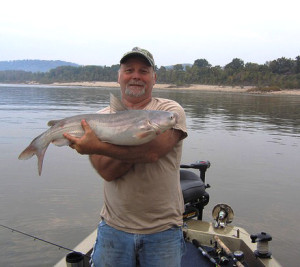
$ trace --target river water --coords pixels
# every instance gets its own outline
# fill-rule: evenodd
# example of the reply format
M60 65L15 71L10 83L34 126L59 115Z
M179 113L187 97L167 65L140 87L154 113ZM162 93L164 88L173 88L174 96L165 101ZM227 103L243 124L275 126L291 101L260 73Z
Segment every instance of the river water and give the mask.
M273 237L270 248L277 260L285 266L298 266L300 239L298 224L300 217L299 203L300 179L300 100L300 96L264 95L176 90L154 90L154 96L176 99L186 110L189 136L184 143L182 163L191 163L197 160L210 160L211 166L207 174L207 182L212 186L209 190L210 201L204 212L204 220L211 220L211 210L217 203L228 203L236 214L233 223L246 229L252 234L264 231L270 233ZM36 157L24 162L17 160L19 153L30 143L33 138L47 129L46 121L84 113L93 113L107 105L109 100L109 91L119 96L119 90L115 88L96 88L0 85L0 223L57 244L72 248L97 227L102 200L102 181L91 167L87 157L79 155L67 147L60 148L50 145L46 153L42 176L38 177ZM0 266L51 266L66 254L66 251L0 227Z

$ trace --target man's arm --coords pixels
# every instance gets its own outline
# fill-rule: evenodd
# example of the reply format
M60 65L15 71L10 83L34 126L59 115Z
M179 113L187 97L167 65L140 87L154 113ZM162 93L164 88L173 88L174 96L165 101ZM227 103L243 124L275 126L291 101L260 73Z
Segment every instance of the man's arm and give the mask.
M111 181L116 179L124 175L132 168L133 164L134 163L129 163L123 162L119 160L104 156L100 155L92 154L94 155L90 155L90 159L91 163L94 168L99 174L101 177L107 181Z
M162 134L158 135L155 139L145 144L137 146L122 146L114 145L109 143L101 142L87 123L83 119L82 124L85 134L80 138L73 137L68 134L63 134L71 143L70 147L77 150L78 153L92 155L90 158L93 166L102 177L107 180L111 180L119 177L128 172L134 163L148 163L157 161L160 158L166 155L182 138L182 132L178 130L168 130Z

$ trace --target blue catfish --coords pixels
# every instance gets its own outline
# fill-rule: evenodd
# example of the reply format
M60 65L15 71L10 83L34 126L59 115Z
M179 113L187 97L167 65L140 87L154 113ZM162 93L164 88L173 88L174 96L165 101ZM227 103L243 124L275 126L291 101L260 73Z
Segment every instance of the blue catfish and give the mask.
M123 145L127 146L132 145L140 145L148 142L155 138L158 135L173 127L176 123L178 114L166 111L144 110L126 110L121 101L111 94L110 99L110 104L113 109L119 111L115 113L105 114L86 114L69 117L59 120L54 120L47 122L50 128L34 139L30 144L19 156L19 160L25 160L30 158L34 155L36 155L38 159L38 173L41 175L44 156L48 146L51 142L58 146L64 146L69 145L69 141L63 136L64 133L68 133L73 136L78 137L83 136L84 132L80 122L85 119L97 136L102 141L117 145Z

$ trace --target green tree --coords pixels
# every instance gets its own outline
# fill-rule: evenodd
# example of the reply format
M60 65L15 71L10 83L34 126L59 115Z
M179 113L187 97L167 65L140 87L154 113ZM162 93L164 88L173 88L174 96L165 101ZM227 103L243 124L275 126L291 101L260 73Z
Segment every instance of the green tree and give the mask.
M201 68L210 68L211 66L211 64L205 59L198 59L196 60L195 60L193 65L198 67Z
M288 59L284 57L280 58L276 59L278 60L274 60L270 62L269 61L269 66L270 70L274 73L281 74L292 74L294 71L295 63L292 59Z
M229 70L229 69L233 71L234 72L236 72L242 70L244 67L244 61L238 58L234 58L229 64L225 65L225 70Z
M300 73L300 56L297 56L296 59L296 64L295 73L298 74Z
M184 71L184 68L182 64L177 64L173 66L173 70L176 71Z

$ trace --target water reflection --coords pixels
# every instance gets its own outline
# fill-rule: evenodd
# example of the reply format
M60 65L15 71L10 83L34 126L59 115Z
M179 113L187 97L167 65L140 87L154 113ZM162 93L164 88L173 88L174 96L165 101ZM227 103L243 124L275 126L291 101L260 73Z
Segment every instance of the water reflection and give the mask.
M176 93L170 91L166 92L157 92L157 96L168 97L178 100L184 108L188 117L192 118L190 129L197 130L207 128L207 125L219 128L218 124L224 124L225 128L232 131L241 129L251 131L251 129L259 129L263 131L273 131L280 132L284 134L300 134L299 97L287 96L262 95L244 94L230 94L232 93L223 94L211 92L187 91Z

